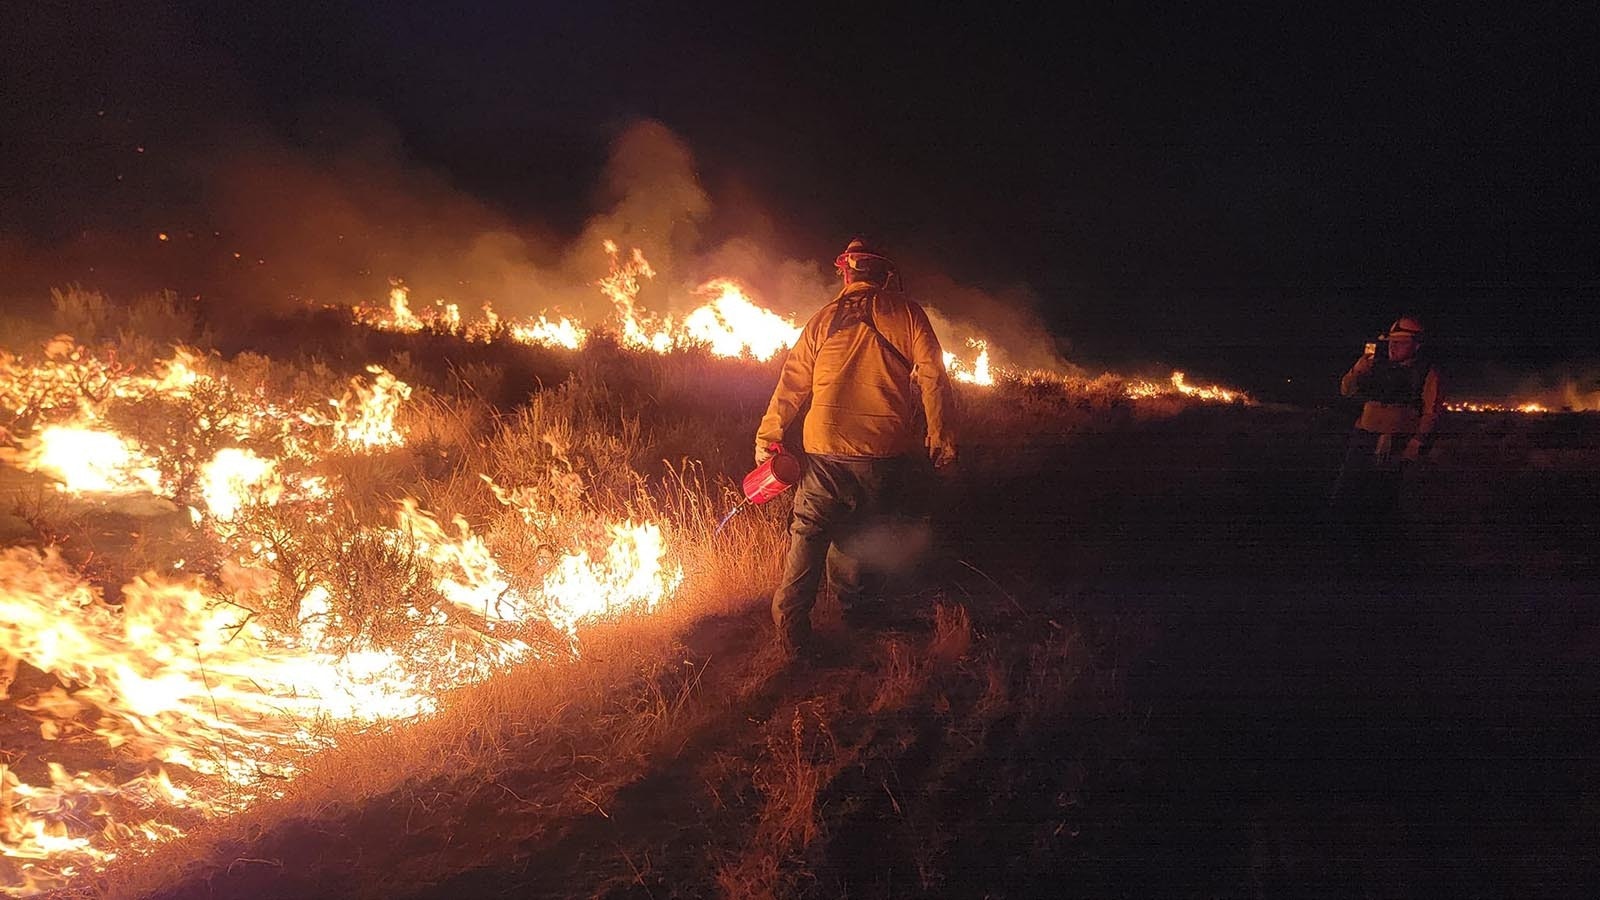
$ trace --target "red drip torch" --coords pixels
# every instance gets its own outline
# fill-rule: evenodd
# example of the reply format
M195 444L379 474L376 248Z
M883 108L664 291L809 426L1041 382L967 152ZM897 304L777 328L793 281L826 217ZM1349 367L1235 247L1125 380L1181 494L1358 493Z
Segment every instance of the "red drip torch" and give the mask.
M745 476L742 482L743 499L726 515L717 528L717 533L741 510L750 504L762 505L777 497L799 481L802 473L799 460L794 456L785 452L781 445L773 444L768 447L773 454Z

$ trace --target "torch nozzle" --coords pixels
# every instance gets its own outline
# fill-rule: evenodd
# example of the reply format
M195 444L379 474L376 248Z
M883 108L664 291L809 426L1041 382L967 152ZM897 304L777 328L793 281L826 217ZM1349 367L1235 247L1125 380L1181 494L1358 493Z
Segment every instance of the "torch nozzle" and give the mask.
M719 535L723 529L734 516L749 504L749 499L745 498L738 503L722 518L714 532L714 535Z

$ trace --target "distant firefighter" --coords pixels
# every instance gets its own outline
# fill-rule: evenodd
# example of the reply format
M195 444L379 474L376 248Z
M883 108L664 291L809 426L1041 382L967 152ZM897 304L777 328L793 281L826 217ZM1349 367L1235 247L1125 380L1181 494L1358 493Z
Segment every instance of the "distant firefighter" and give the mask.
M758 466L781 447L787 430L803 414L802 444L809 463L797 486L790 525L791 540L780 585L773 598L772 611L779 643L790 652L805 649L812 637L810 615L825 567L848 620L860 618L877 583L861 543L875 526L906 511L917 474L926 468L922 453L939 469L955 461L956 449L947 418L953 402L939 342L923 309L904 295L895 264L857 238L834 261L844 283L839 294L811 318L788 355L754 444ZM927 433L921 433L918 395Z
M1366 401L1348 445L1333 499L1347 513L1368 517L1374 527L1395 527L1406 469L1421 460L1428 449L1444 405L1440 373L1426 349L1424 328L1418 316L1402 315L1376 342L1366 344L1365 351L1340 381L1340 392L1345 397Z

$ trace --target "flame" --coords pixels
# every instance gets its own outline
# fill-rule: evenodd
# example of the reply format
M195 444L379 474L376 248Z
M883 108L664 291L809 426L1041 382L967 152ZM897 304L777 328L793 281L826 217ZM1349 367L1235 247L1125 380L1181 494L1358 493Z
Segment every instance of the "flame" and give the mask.
M107 605L54 554L12 548L0 553L0 646L8 654L77 687L56 687L27 707L44 716L42 730L48 740L79 732L96 734L121 754L216 777L216 785L197 787L187 796L206 811L228 812L249 795L237 790L253 784L262 772L292 773L297 755L321 745L305 726L319 716L351 722L416 715L434 708L429 683L407 672L397 652L369 648L348 652L317 646L307 629L296 635L275 634L251 618L246 609L214 600L203 583L145 576L124 587L120 606ZM77 712L94 709L92 720L78 717Z
M654 316L642 310L637 298L645 285L656 277L656 272L638 247L624 254L615 242L607 240L602 245L609 259L609 273L594 283L613 308L610 324L626 347L664 354L676 347L701 344L718 356L737 357L745 354L766 361L793 344L801 329L793 321L757 304L737 282L724 278L712 279L693 291L695 295L711 297L679 321L671 316ZM408 332L428 328L473 340L488 341L503 333L511 340L526 344L577 350L585 345L592 329L576 319L547 312L524 319L507 319L486 303L481 320L465 322L458 304L440 302L439 309L420 316L410 311L405 287L395 286L387 309L357 305L354 320L380 330Z
M514 323L509 326L509 333L512 339L523 343L564 348L570 350L579 350L587 340L588 333L569 318L563 317L553 322L541 314L536 321Z
M1215 385L1193 385L1188 382L1184 372L1173 371L1166 382L1155 382L1142 379L1131 379L1122 384L1123 395L1135 400L1166 396L1174 394L1198 401L1216 403L1252 403L1250 397L1244 392ZM1102 378L1115 378L1108 375Z
M1171 384L1177 392L1186 396L1214 402L1232 403L1245 397L1242 393L1213 385L1196 386L1187 384L1184 372L1174 371L1170 377Z
M608 273L594 283L612 307L610 321L592 326L614 328L622 345L642 352L665 353L680 347L700 345L719 356L769 360L794 343L802 329L795 321L759 304L737 280L715 277L692 291L695 296L708 297L680 320L670 315L653 315L642 308L638 297L658 274L638 247L625 251L613 240L602 241L608 260ZM395 287L388 311L357 306L356 319L373 327L405 331L426 327L455 334L469 340L489 341L502 334L520 343L577 350L585 345L593 329L581 321L547 312L531 318L506 320L486 305L482 322L463 323L457 304L442 304L442 312L413 315L405 304L404 288ZM1081 385L1080 378L1060 373L1015 371L996 363L993 341L980 334L965 337L967 351L945 350L942 358L951 380L979 387L992 387L1002 380L1046 379L1070 391ZM1206 403L1252 402L1246 393L1217 385L1190 384L1182 371L1174 371L1166 382L1106 376L1121 384L1125 397L1136 400L1175 395Z
M442 574L436 585L448 600L465 611L480 614L488 621L519 623L529 620L526 601L512 591L497 562L482 539L473 533L465 519L458 516L451 521L457 532L453 536L430 514L420 510L415 500L407 499L402 501L398 516L398 531L414 539L418 552L432 561Z
M378 365L348 382L339 397L249 395L248 403L203 407L211 458L181 460L114 429L116 403L202 403L243 391L216 360L182 348L144 369L130 368L63 335L45 345L42 362L0 353L0 405L16 447L5 459L56 478L63 492L157 493L195 506L196 539L210 542L206 566L171 562L168 575L146 574L123 586L113 604L54 551L0 550L0 660L20 660L57 677L56 687L25 699L46 740L99 741L137 776L72 771L52 760L45 776L27 780L0 763L0 854L11 860L0 888L50 888L146 843L182 835L181 822L229 814L274 791L261 775L293 776L303 756L326 745L326 723L358 725L429 713L441 692L481 678L496 667L582 652L583 627L598 618L659 610L684 578L660 522L611 519L579 502L542 508L532 486L490 484L493 494L529 528L561 536L538 563L496 556L495 530L403 497L382 522L354 523L337 541L390 554L406 563L406 587L387 600L418 632L400 647L384 645L347 620L350 573L283 574L296 536L319 535L351 502L321 463L404 447L411 386ZM468 321L459 304L440 300L413 310L407 288L396 282L383 306L355 308L355 319L373 328L579 349L596 328L614 329L625 346L648 353L697 344L720 356L769 360L794 342L801 329L730 278L714 278L690 292L700 301L682 320L645 311L638 298L657 274L641 251L606 242L610 271L594 284L611 303L608 321L589 322L549 312L523 319L505 317L486 304L481 318ZM992 342L978 334L944 359L953 379L979 387L1025 377L991 359ZM1168 383L1120 382L1129 396L1177 395L1203 401L1234 402L1245 395L1219 387L1191 385L1176 371ZM289 545L250 532L257 515L288 512ZM583 479L573 471L557 496L582 499ZM267 597L287 598L288 606L261 614ZM1067 375L1042 376L1070 391Z
M683 329L690 340L706 344L712 353L726 357L737 357L746 353L763 361L792 346L803 330L792 321L755 304L738 284L728 279L716 279L701 286L696 293L715 295L714 299L694 310L685 317Z
M661 323L639 311L636 301L645 281L653 279L656 274L639 248L633 248L630 257L624 261L616 244L608 239L602 244L610 259L610 273L595 284L613 304L621 332L622 341L627 346L664 353L673 346L670 321Z
M663 537L659 526L649 523L634 524L630 521L610 526L611 542L602 560L592 561L586 551L564 556L542 588L552 602L552 621L574 634L577 623L590 618L624 611L653 612L662 599L675 590L682 577L682 569L670 569L662 563L665 553Z
M1501 413L1544 414L1552 411L1544 405L1533 401L1519 403L1515 401L1506 402L1480 401L1450 401L1444 405L1447 411L1462 413Z
M956 381L982 386L991 386L996 382L990 367L990 360L987 340L977 338L969 338L967 342L970 347L977 349L978 353L970 368L957 357L955 353L947 351L943 354L945 366L951 378Z
M251 451L239 448L223 448L202 468L200 490L201 497L210 515L220 521L232 520L244 505L251 502L272 504L282 495L283 485L276 477L276 461L262 458Z
M341 620L333 583L286 584L273 567L281 551L243 533L236 520L247 506L295 502L307 533L320 529L341 499L327 479L304 469L325 456L403 447L407 434L397 423L412 389L376 365L321 407L254 396L247 411L222 411L204 425L242 442L219 450L197 470L194 487L199 534L212 540L224 562L212 575L144 575L123 586L114 605L52 550L0 549L0 660L22 661L58 678L57 686L24 700L46 740L97 741L143 773L121 780L48 762L48 782L27 780L0 763L0 853L10 861L0 873L0 890L43 890L105 864L133 847L183 834L178 822L230 814L275 790L262 775L293 776L303 756L326 745L322 723L365 723L427 714L441 692L550 651L530 643L524 629L543 623L569 643L553 652L579 653L582 624L599 616L656 609L678 588L683 569L668 563L666 532L655 522L571 523L574 539L533 582L516 584L489 546L461 516L440 517L403 498L392 524L363 526L350 538L414 555L428 591L392 599L419 631L400 648L380 645ZM8 461L58 477L63 492L166 492L170 487L152 450L106 426L108 405L130 399L179 401L237 389L203 357L184 349L140 372L113 364L64 337L49 343L40 364L0 354L0 399L18 418L20 446ZM257 615L259 598L287 588L299 598L288 622ZM495 491L528 522L551 520L523 488Z
M109 431L70 425L53 425L44 429L16 460L22 467L51 475L59 480L61 490L76 493L120 493L156 491L161 483L160 473L151 459L119 435Z
M404 445L405 438L395 425L395 417L401 405L411 394L411 388L379 365L367 366L367 371L376 376L370 388L359 378L351 379L350 388L341 399L328 401L337 412L334 428L339 440L347 445L368 448L389 448Z
M409 303L409 290L398 282L392 285L388 298L388 306L386 310L369 307L357 306L354 311L357 321L385 330L404 332L414 332L423 330L427 325L411 311Z

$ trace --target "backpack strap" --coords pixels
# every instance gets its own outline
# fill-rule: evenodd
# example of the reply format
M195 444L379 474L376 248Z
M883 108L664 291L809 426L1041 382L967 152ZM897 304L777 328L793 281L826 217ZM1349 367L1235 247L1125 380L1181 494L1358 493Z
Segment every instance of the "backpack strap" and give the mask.
M914 369L914 364L879 331L870 315L862 322L876 337L880 343L894 359L898 360L905 368L908 374Z
M838 300L840 306L831 323L825 339L829 339L841 330L855 324L862 324L873 334L879 344L910 373L914 368L913 363L881 333L875 324L871 311L871 304L878 294L877 290L863 292L846 300L842 294Z

